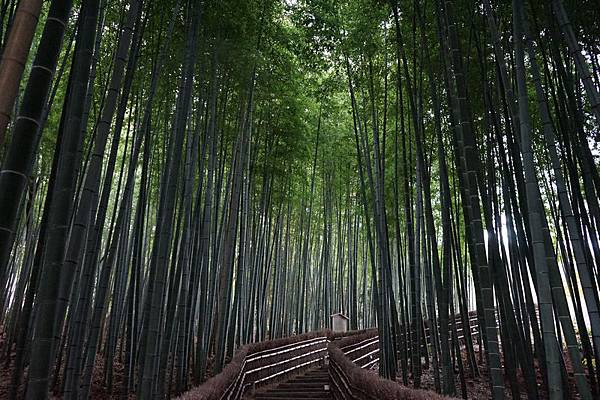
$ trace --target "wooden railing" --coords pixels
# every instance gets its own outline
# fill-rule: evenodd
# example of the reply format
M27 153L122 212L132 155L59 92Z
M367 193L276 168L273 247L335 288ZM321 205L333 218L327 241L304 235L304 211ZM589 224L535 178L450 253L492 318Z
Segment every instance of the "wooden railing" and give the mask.
M203 384L183 394L179 399L226 400L239 399L250 390L262 385L266 385L275 380L295 373L324 361L327 357L327 345L332 335L330 331L321 331L247 345L239 349L221 373L211 378Z
M392 381L380 378L377 374L367 370L377 368L379 359L379 337L376 330L372 330L361 335L351 336L338 341L332 341L328 346L329 370L332 398L346 400L355 399L364 400L409 399L444 399L434 392L411 389ZM473 312L469 314L468 320L469 324L468 329L471 335L478 335L478 329L477 314ZM456 324L458 341L464 340L466 332L463 328L461 315L456 315L454 323ZM424 339L420 345L431 344L430 331L430 324L426 320Z
M349 344L345 346L341 347L342 352L354 363L358 365L362 368L370 369L377 366L379 359L379 337L374 329L366 334L364 339L358 342ZM478 335L479 330L476 312L471 312L468 317L469 327L469 331L472 337ZM465 337L465 332L462 327L462 317L459 315L455 315L455 323L457 331L457 336L459 341L463 341ZM424 340L422 341L421 348L426 342L429 346L431 344L430 325L430 320L425 320Z
M379 337L376 330L374 330L365 334L361 337L357 337L357 339L362 339L357 342L346 345L340 348L346 357L355 364L364 369L369 369L378 364L379 358Z
M470 332L471 336L473 337L479 334L478 316L476 311L472 311L468 313L468 320ZM458 340L462 342L465 338L465 332L463 328L462 316L459 314L455 316L455 324L457 332ZM430 320L425 320L425 337L428 344L431 344L430 329ZM439 327L439 320L438 325Z
M221 399L240 399L248 389L263 385L276 378L291 374L301 369L309 367L324 360L327 356L327 349L328 337L324 335L313 339L303 340L279 347L257 352L247 356L244 360L241 368L236 378L226 390Z
M344 339L338 342L333 341L328 344L330 388L332 398L336 400L421 400L429 399L436 400L448 399L433 392L409 388L394 381L382 378L374 371L368 371L375 366L379 360L379 344L376 332L371 332L370 334Z
M376 329L333 334L329 331L312 332L306 334L247 345L239 349L234 357L220 374L210 379L202 385L183 394L179 399L226 400L237 400L257 387L266 385L328 360L332 393L336 399L405 399L436 398L433 393L427 392L427 397L422 397L422 393L401 386L392 381L381 379L374 373L366 370L378 368L379 358L379 337ZM478 334L477 317L475 313L469 313L469 328L472 334ZM459 333L459 341L464 337L460 316L456 316L455 324ZM429 342L429 326L426 322L425 336L422 345ZM372 380L376 380L376 388L368 388L374 384Z

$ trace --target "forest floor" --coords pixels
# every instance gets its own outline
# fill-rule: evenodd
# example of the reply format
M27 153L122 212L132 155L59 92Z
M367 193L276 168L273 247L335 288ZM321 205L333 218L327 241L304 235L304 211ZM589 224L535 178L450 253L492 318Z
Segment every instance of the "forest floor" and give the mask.
M135 398L134 392L126 397L121 394L122 390L123 373L123 364L116 362L113 366L114 370L113 381L113 389L112 391L105 385L103 372L104 368L104 360L99 357L96 361L90 395L90 399L96 400L107 399L122 399L126 398L131 399ZM13 370L12 365L9 369L6 365L5 354L0 357L0 399L9 399L10 386ZM58 400L63 397L57 394L58 390L49 398L52 400ZM27 370L24 371L23 381L27 379ZM22 382L19 393L23 393L24 386Z
M484 362L479 358L478 346L474 344L477 363L479 371L479 377L474 377L468 366L467 351L462 352L463 363L465 370L465 379L467 395L467 399L479 399L477 400L491 399L491 395L489 383L489 374ZM569 357L565 349L563 356L566 362L569 384L568 383L569 398L573 400L580 399L576 386ZM421 380L421 388L427 390L435 390L435 386L433 369L431 367L424 371ZM547 398L547 394L541 388L543 385L543 379L539 365L535 361L537 383L539 392L539 399ZM524 377L519 370L517 373L517 380L520 391L520 395L519 399L528 399ZM462 398L460 378L456 368L455 375L456 398ZM505 398L510 399L514 399L510 387L510 381L505 377ZM401 375L398 379L401 379Z
M104 357L100 354L97 355L93 375L92 384L90 392L90 399L96 400L109 399L135 399L134 393L127 396L122 395L123 378L124 365L117 360L113 363L113 379L112 390L104 383ZM15 353L14 344L10 353L9 360L7 360L7 350L5 344L5 335L3 331L0 335L0 399L9 399L12 376L14 368ZM60 379L54 387L54 394L50 396L50 400L58 400L63 397L58 394L62 380L62 370L61 372ZM27 376L27 368L23 374L22 381L19 389L19 393L23 393L24 386Z
M113 375L112 390L104 383L104 357L98 353L94 370L90 398L94 400L124 398L134 399L134 394L124 397L122 391L124 366L117 358L113 365ZM475 378L468 367L466 352L462 354L466 377L467 398L481 400L491 398L488 376L484 363L480 362L479 355L475 346L476 355L480 376ZM0 334L0 399L8 399L15 355L14 348L10 354L10 365L7 364L4 334ZM433 370L430 363L429 368L423 370L421 380L421 389L430 390L435 390ZM579 399L567 353L563 356L567 362L567 367L569 378L569 387L571 394L571 399ZM517 377L521 394L519 399L527 399L523 377L519 372ZM456 393L457 399L462 397L458 371L455 371ZM506 391L506 399L513 399L510 389L509 381L505 380ZM542 387L542 377L539 369L536 364L536 372L538 383L538 387ZM50 398L54 400L62 399L60 395L55 394ZM546 398L545 393L539 391L540 398ZM24 371L23 382L26 378L28 371ZM23 384L21 384L20 394L23 388ZM412 387L412 380L408 385ZM401 381L401 375L397 379Z

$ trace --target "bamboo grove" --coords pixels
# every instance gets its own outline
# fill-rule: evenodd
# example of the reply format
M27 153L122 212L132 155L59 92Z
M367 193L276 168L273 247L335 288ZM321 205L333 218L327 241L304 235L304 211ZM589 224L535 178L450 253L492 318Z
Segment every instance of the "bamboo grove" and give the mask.
M163 398L178 395L218 373L241 345L330 327L330 314L344 312L353 331L377 326L381 350L379 374L407 385L467 399L470 381L487 382L488 398L598 398L600 394L600 7L595 0L387 0L119 0L0 0L0 303L2 398ZM458 331L458 322L467 327L470 311L476 311L479 335Z

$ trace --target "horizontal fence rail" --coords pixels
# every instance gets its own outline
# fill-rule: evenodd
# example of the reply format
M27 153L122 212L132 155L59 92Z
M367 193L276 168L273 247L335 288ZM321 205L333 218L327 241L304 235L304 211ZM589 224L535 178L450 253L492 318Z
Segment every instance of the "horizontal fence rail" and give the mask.
M426 399L440 400L445 398L433 392L408 388L393 381L380 378L376 373L367 370L377 367L379 360L379 338L376 329L361 335L357 335L345 338L338 342L333 341L328 345L329 365L329 371L332 397L337 400L376 400L399 399L413 399L417 400ZM468 316L468 329L463 329L462 315L456 315L454 321L459 341L464 340L466 331L470 332L472 336L479 334L477 314L471 311ZM430 330L431 322L425 321L424 335L421 345L431 344Z
M221 373L211 378L203 384L181 395L179 399L186 400L235 400L240 399L248 392L256 387L269 384L275 380L295 373L303 369L307 369L325 360L328 356L327 347L330 340L338 336L326 330L246 345L240 348Z
M375 332L372 336L358 342L358 343L347 345L339 349L344 353L344 355L348 358L355 364L362 368L370 368L379 362L379 337Z
M263 386L328 360L331 392L334 399L365 399L369 400L442 398L431 392L416 391L400 385L395 382L379 378L377 374L368 369L377 369L379 362L379 337L376 328L367 330L338 333L327 331L313 332L301 335L246 345L239 349L233 358L220 374L209 379L206 383L187 392L180 397L181 400L238 400L259 386ZM478 322L476 313L472 312L468 316L469 329L463 329L462 316L456 315L454 321L459 340L464 340L466 330L473 335L478 335ZM430 321L425 321L421 347L430 344Z
M297 342L280 347L262 351L253 354L246 357L243 362L242 367L235 380L219 399L240 399L248 389L276 378L280 376L289 374L302 368L307 367L324 359L327 355L327 346L328 340L327 336L323 336L312 339Z

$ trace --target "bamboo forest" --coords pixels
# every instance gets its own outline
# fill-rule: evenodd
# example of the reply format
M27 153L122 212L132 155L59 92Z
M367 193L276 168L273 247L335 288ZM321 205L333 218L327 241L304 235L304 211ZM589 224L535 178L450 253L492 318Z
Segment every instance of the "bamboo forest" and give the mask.
M176 399L187 400L254 399L434 399L600 399L600 1L589 0L0 0L0 399Z

